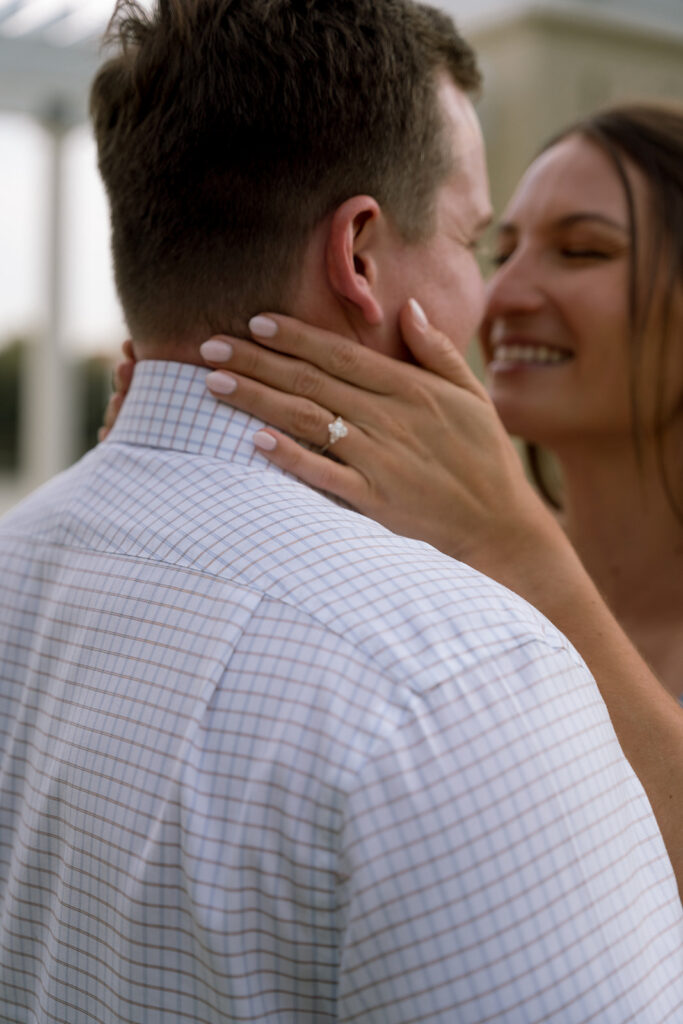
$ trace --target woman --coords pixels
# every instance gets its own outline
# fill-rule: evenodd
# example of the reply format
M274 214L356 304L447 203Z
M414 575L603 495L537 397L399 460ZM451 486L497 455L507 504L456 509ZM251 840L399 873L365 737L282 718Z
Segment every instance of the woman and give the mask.
M261 347L236 339L215 339L201 348L206 362L221 369L207 378L213 394L316 446L334 443L334 461L273 430L261 431L254 440L272 461L402 533L421 538L501 581L536 605L575 643L594 673L624 749L649 794L681 886L683 882L683 724L680 711L649 671L647 661L671 695L681 696L683 685L683 348L675 344L683 326L683 113L657 105L614 108L573 126L552 142L526 172L502 220L482 336L490 393L508 430L555 453L562 472L562 511L556 519L527 484L517 456L486 393L447 340L432 330L414 301L402 313L403 336L421 367L392 362L368 350L279 316L255 317L250 326ZM349 432L338 439L328 425L340 414ZM608 611L600 591L644 660L640 659ZM314 365L302 374L301 359Z
M551 450L559 462L563 482L561 518L568 536L619 621L670 692L680 698L683 693L683 350L683 113L661 108L643 107L607 111L562 136L532 165L513 197L499 229L496 262L500 266L490 288L482 334L491 396L508 431Z

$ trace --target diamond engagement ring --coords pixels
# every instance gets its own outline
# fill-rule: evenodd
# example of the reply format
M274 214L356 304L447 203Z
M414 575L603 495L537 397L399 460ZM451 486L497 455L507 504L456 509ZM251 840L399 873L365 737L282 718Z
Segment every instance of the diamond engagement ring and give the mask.
M338 441L348 435L348 429L342 418L339 416L328 425L329 442L321 449L321 453L325 452Z

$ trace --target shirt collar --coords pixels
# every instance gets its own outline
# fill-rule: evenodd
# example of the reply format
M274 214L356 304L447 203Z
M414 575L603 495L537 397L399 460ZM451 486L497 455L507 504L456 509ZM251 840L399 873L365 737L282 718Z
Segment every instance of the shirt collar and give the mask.
M218 402L208 391L205 382L209 368L170 361L145 360L136 364L132 383L115 424L105 442L131 444L203 455L226 460L239 465L268 468L279 473L284 472L267 461L253 444L253 434L266 424L243 412Z

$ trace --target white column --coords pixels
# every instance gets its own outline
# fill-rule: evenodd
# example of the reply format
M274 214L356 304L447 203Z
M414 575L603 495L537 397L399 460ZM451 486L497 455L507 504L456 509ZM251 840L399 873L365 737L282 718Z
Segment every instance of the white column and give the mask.
M62 107L56 104L42 120L49 141L49 194L45 239L47 257L46 304L47 320L44 333L30 349L25 383L23 409L24 462L30 486L39 484L64 468L72 461L75 448L75 412L72 399L68 355L65 348L64 302L65 250L65 218L63 178L64 166L64 141L72 123Z

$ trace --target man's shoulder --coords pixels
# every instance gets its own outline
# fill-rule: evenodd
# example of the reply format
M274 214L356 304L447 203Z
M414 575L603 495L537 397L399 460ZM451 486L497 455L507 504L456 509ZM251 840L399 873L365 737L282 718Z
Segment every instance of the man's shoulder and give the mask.
M276 599L304 610L329 628L342 633L376 657L383 653L384 668L415 680L440 677L481 664L500 653L533 642L569 652L571 658L580 661L568 643L538 611L514 593L465 564L447 556L425 543L399 536L354 511L340 507L294 482L278 480L274 488L272 511L256 535L246 534L258 544L256 552L250 545L236 558L228 543L234 523L226 524L225 543L221 544L221 571L231 574L237 570L240 578Z
M177 477L172 473L175 512L171 520L155 524L155 549L158 556L181 562L241 584L271 600L299 609L330 630L344 635L394 674L416 679L467 668L530 641L541 641L552 648L566 650L577 664L580 660L563 636L534 608L502 585L425 543L396 535L381 525L290 478L261 467L252 470L215 462L209 470L188 460Z
M329 631L343 635L393 677L433 680L469 668L534 640L571 651L568 644L542 615L506 588L424 543L397 536L376 523L289 478L260 467L239 467L220 460L121 446L121 451L97 451L34 495L3 522L1 534L23 533L37 541L147 561L216 578L305 613Z

